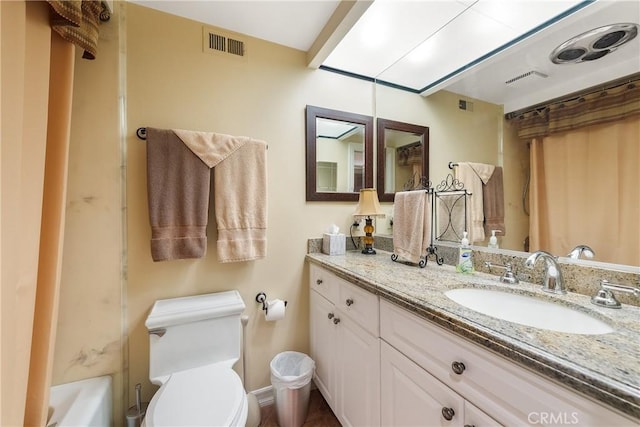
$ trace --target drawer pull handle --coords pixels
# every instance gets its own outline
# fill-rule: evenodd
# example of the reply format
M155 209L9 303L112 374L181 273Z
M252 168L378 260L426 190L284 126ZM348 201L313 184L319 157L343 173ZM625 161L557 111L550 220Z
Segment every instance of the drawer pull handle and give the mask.
M334 313L328 313L328 319L333 319L334 317Z
M350 298L348 298L345 302L347 306L352 306L350 305L354 304L354 300Z
M333 321L333 323L337 325L339 322L340 324L340 318L334 318Z
M453 408L443 407L442 410L442 416L448 421L452 420L455 414L455 412Z
M475 425L465 424L464 427L475 427Z
M323 282L323 280L321 279L317 279L316 282L317 285L321 285Z
M463 362L454 361L453 363L452 361L451 367L454 373L460 375L464 372L466 368Z

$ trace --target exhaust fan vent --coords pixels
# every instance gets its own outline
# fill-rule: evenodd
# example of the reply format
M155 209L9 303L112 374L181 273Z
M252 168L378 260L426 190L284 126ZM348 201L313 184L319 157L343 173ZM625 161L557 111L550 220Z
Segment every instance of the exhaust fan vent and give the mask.
M217 29L209 28L204 27L203 30L203 51L209 53L222 54L228 57L242 58L246 58L246 42L238 35L224 32Z
M513 85L514 83L519 82L524 79L531 80L531 78L535 78L537 77L542 78L546 78L549 76L545 74L534 70L532 70L512 78L506 81L505 84L509 85Z
M566 64L592 61L601 58L614 51L621 46L635 38L638 32L638 25L631 23L618 23L597 28L579 35L563 43L551 52L550 58L553 63L558 64Z

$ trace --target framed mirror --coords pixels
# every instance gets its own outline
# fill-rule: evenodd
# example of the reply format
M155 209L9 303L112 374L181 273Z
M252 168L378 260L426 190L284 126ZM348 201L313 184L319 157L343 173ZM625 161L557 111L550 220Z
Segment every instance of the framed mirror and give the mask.
M379 118L377 118L377 188L379 201L393 202L395 192L413 188L420 184L422 177L429 179L429 127Z
M373 187L373 117L307 105L306 110L306 201L357 201L360 189Z

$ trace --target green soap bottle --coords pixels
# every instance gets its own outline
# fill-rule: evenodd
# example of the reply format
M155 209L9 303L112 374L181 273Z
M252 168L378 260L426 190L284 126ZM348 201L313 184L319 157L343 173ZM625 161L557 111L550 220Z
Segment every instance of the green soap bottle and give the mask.
M456 270L461 273L470 274L474 272L473 263L473 255L472 250L470 246L466 231L464 231L459 250L459 256L458 263L456 267Z

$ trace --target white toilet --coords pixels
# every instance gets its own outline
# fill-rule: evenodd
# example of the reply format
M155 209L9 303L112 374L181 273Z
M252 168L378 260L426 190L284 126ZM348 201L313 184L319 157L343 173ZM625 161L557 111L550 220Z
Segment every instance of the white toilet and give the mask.
M156 301L145 323L150 336L150 381L161 386L149 403L143 425L148 426L244 426L247 420L247 397L240 378L231 367L239 359L241 346L241 314L246 306L237 290L217 293Z

